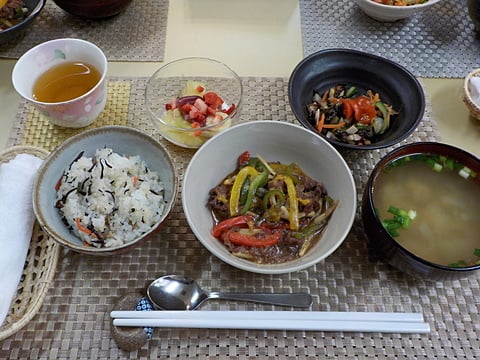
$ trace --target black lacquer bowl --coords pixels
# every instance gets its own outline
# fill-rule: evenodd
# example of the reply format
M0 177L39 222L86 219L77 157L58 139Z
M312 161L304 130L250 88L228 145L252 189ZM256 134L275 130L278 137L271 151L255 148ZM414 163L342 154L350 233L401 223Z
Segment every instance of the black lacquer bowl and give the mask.
M334 146L348 149L367 150L389 147L407 138L416 128L424 115L425 107L425 96L421 85L414 75L405 68L391 60L367 53L346 49L328 49L311 54L300 62L293 71L290 77L288 87L288 95L292 111L300 123L308 129L320 135L313 124L308 121L307 105L312 102L312 96L315 89L322 92L338 84L344 84L355 86L361 94L369 90L379 94L382 101L392 106L399 113L392 117L390 128L375 142L369 145L357 145L345 143L331 139L326 139Z

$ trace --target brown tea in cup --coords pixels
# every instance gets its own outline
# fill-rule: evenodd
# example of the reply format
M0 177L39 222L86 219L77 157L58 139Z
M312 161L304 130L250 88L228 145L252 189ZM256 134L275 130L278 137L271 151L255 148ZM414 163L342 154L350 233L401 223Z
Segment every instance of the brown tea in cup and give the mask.
M39 102L50 103L55 103L67 101L77 98L85 94L89 91L94 88L101 78L101 74L96 68L89 64L84 62L74 62L66 61L50 68L42 74L39 77L35 82L33 88L33 98Z

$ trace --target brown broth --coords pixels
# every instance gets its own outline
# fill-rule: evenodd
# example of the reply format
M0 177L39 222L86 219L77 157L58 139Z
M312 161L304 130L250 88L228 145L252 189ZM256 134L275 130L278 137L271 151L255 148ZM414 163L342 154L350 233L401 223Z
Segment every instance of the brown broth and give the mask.
M386 211L390 205L407 211L411 209L416 211L416 218L412 221L407 229L398 229L399 236L394 238L405 248L422 258L437 264L448 265L463 260L470 264L480 259L473 254L474 248L480 248L480 222L478 216L480 212L480 182L461 177L456 170L443 169L440 173L435 171L423 161L410 161L380 174L375 183L373 198L374 206L380 219L389 219L394 216Z
M36 81L33 87L33 98L38 101L42 102L51 103L61 102L71 100L83 95L92 89L101 79L101 75L99 71L90 64L81 62L64 62L51 68L42 74Z

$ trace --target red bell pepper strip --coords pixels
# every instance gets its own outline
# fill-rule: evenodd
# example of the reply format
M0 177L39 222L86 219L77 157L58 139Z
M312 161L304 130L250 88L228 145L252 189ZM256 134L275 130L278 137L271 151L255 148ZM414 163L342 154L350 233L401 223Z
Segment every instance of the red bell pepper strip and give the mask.
M263 226L255 226L253 216L249 215L242 215L231 218L222 221L214 227L212 232L213 236L222 240L230 242L236 245L255 247L262 247L271 246L279 242L282 236L282 229L276 229L272 230ZM250 232L249 228L253 229Z
M278 243L281 239L282 235L281 231L271 231L261 227L262 231L251 234L244 233L236 229L231 229L222 234L222 240L230 242L236 245L252 247L266 247L274 245ZM259 227L254 230L260 229Z
M229 218L222 221L215 226L212 231L212 235L218 239L223 233L232 228L237 227L244 227L244 228L249 226L249 224L253 224L254 220L253 216L249 215L242 215L230 218Z
M238 164L241 168L242 167L246 165L247 165L250 160L250 155L249 151L244 151L238 158Z

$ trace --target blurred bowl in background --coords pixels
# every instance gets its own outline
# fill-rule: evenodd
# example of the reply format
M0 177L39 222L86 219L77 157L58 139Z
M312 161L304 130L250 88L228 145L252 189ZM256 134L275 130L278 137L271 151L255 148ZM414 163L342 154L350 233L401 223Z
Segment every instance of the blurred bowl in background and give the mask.
M480 1L478 0L467 0L467 3L468 13L473 25L474 25L474 29L477 33L480 32Z
M103 51L94 44L84 40L72 38L65 38L44 42L27 51L16 63L12 72L12 79L13 85L18 94L33 104L41 114L54 124L62 127L77 128L84 127L94 122L104 109L106 103L107 93L106 79L107 69L107 59ZM69 90L74 90L85 87L86 92L81 92L70 100L54 101L39 101L33 92L38 79L48 71L70 63L92 66L98 73L98 78L86 88L87 84L79 83L73 79L79 76L70 76L72 83L66 81L68 73L58 73L45 84L61 83L63 88L56 89L57 94L64 95ZM91 69L87 71L82 67L81 71L88 73Z
M326 49L312 54L303 59L291 73L288 86L288 95L291 108L298 121L306 128L318 135L323 137L333 145L337 147L355 150L368 150L389 147L407 138L416 128L423 117L425 109L425 96L421 85L414 75L405 68L395 62L379 56L354 50L344 49ZM307 106L312 103L314 92L322 93L339 84L355 87L358 94L364 94L369 90L378 94L382 103L389 105L398 113L390 116L390 125L383 133L376 135L375 139L369 144L361 144L347 142L328 136L328 129L323 129L321 134L317 129L316 123L312 123Z
M192 57L176 60L163 66L153 74L147 83L145 95L146 108L153 123L165 139L179 146L187 148L198 148L213 136L230 127L238 116L241 108L243 95L243 86L240 78L230 67L216 60L199 57ZM218 96L220 100L217 104Z
M0 44L6 43L15 39L24 33L29 26L31 26L35 18L40 14L44 7L46 0L24 0L24 4L27 9L27 13L25 17L21 21L17 23L12 26L0 31Z
M133 0L58 0L53 0L55 4L70 14L80 17L90 19L103 19L115 16L125 9Z
M408 18L415 14L426 10L442 0L429 0L423 3L414 5L401 6L387 5L376 2L372 0L355 0L357 5L370 17L376 20L384 22L392 22L403 19Z

